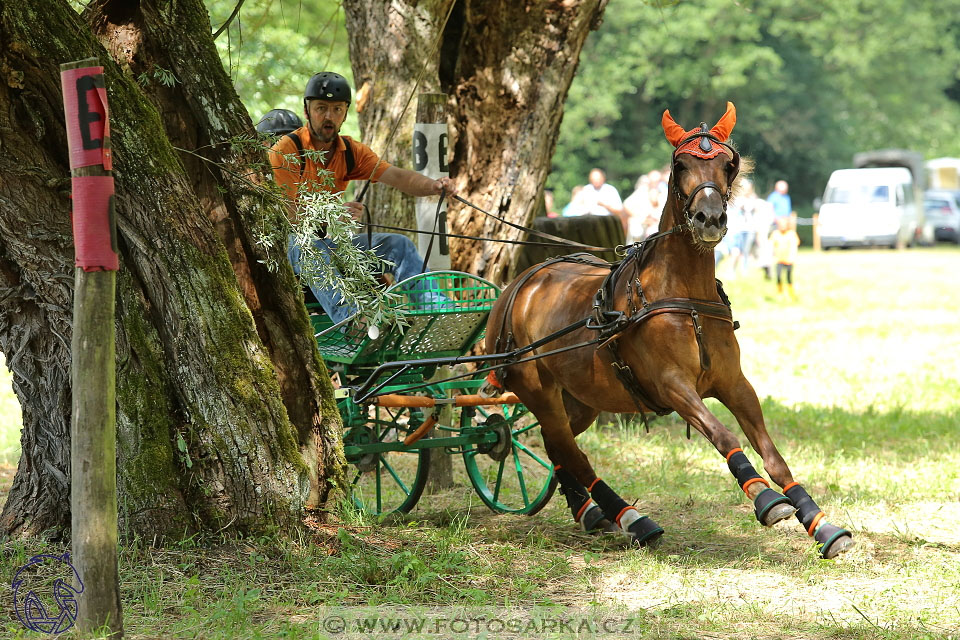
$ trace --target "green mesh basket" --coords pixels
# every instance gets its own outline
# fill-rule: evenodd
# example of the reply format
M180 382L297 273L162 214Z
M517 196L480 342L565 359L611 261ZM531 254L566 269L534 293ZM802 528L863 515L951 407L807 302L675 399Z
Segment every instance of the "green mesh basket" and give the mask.
M401 294L394 307L400 314L403 321L396 325L381 327L379 337L370 338L366 329L353 316L335 326L317 305L311 305L311 317L320 353L325 360L350 365L370 366L396 360L411 360L464 355L483 335L487 317L499 294L499 288L492 283L467 273L452 271L436 271L415 276L393 285L389 291Z

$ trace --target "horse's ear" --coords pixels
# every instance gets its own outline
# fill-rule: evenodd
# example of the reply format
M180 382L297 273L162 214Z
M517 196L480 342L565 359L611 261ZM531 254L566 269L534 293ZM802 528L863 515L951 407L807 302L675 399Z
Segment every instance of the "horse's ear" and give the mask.
M726 141L729 137L736 123L736 109L732 102L727 101L727 109L725 113L711 130L711 133L717 137L721 141Z
M686 137L686 132L681 126L676 123L670 114L669 110L665 110L662 117L662 125L667 140L675 147Z

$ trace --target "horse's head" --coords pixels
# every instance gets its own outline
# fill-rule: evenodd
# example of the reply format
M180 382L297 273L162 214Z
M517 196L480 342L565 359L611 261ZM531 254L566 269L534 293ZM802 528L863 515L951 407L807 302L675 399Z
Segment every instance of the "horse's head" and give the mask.
M695 244L705 249L711 249L719 243L727 231L727 204L740 167L740 155L727 141L736 121L736 113L734 105L728 101L727 110L714 127L708 130L705 122L698 128L687 131L675 122L668 110L663 113L662 123L667 139L676 149L673 156L670 184L670 205L677 216L672 223L686 225L691 233Z

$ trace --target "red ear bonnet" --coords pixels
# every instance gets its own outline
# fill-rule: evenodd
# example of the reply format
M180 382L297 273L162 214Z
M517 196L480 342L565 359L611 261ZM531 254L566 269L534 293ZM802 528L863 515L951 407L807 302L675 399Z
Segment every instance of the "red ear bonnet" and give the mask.
M682 141L697 133L700 129L685 130L675 122L669 111L665 109L662 119L662 124L666 138L672 145L678 148L675 154L688 153L706 159L715 157L722 152L728 152L726 148L716 143L711 143L706 151L700 146L702 138L694 138L678 147ZM717 123L710 131L719 141L727 142L736 122L736 109L732 102L727 102L727 110Z
M727 141L736 123L736 109L732 102L727 101L727 108L725 113L711 130L712 134L722 141Z
M679 143L679 142L689 135L685 130L676 123L670 114L669 110L665 110L662 117L662 125L667 139L675 148Z

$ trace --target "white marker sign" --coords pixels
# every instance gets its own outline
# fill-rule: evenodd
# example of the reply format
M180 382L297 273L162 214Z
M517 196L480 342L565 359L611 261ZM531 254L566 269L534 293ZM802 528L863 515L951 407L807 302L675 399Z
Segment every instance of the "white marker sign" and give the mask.
M429 269L450 269L450 261L446 215L447 202L445 200L438 217L437 212L438 196L417 198L416 209L417 226L420 231L439 233L444 235L433 236L426 234L418 234L418 247L421 254L425 256L432 237L433 243L428 262ZM449 176L447 157L448 132L446 124L415 123L413 138L413 158L414 170L430 178L435 179Z

